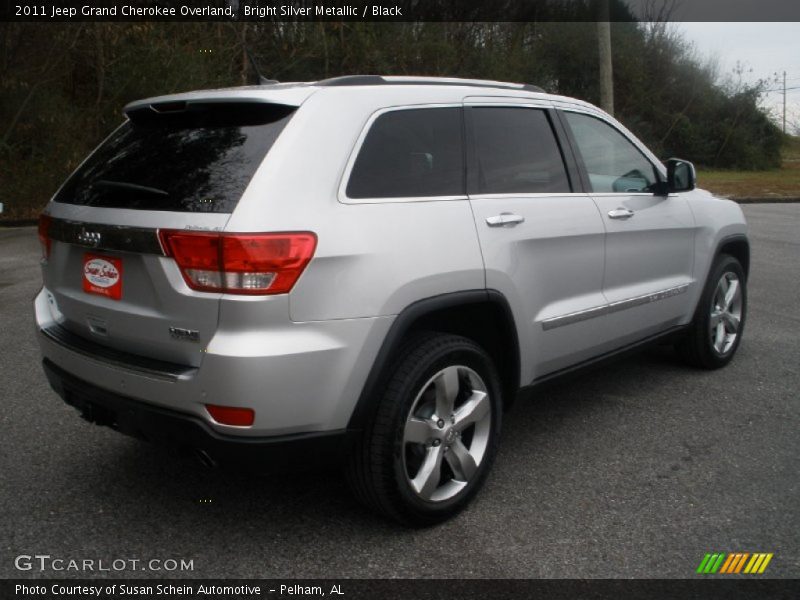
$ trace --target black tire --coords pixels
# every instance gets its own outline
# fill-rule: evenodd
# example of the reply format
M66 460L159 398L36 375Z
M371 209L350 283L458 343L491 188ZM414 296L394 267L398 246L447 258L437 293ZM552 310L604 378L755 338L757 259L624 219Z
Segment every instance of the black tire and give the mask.
M414 333L403 345L385 376L376 407L368 421L361 439L349 457L347 472L349 484L358 500L376 512L409 526L429 526L448 519L464 508L484 482L496 453L501 424L502 403L500 382L493 361L479 345L464 337L430 332ZM458 435L456 421L446 423L443 429L437 412L425 420L426 426L447 430L447 437L424 444L404 440L407 419L426 407L436 407L439 397L434 379L444 387L442 377L445 372L456 375L458 393L454 402L455 410L466 405L466 397L475 398L474 375L478 375L488 395L489 423L485 420L463 431L464 437L454 441L449 434ZM440 461L442 478L437 481L435 494L448 492L464 484L452 497L426 499L413 486L410 473L412 460L426 461L436 450L442 450ZM459 480L450 464L469 443L472 452L478 439L483 454L473 475L463 477L465 484ZM457 448L449 445L462 442L466 445ZM449 468L450 480L444 475ZM420 465L417 475L423 471Z
M727 254L720 254L713 264L692 322L686 336L676 346L679 353L687 363L698 368L717 369L725 366L731 361L740 345L746 319L747 302L746 278L743 268L737 259ZM721 351L715 348L711 333L712 321L712 311L716 306L715 298L718 286L723 276L734 277L738 280L741 292L740 316L737 334L729 347Z

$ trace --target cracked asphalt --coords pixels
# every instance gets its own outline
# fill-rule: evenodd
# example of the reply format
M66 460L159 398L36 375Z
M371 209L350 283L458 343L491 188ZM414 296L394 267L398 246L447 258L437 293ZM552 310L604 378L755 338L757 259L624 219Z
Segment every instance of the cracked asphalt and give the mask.
M0 230L0 577L79 577L92 573L15 570L15 556L41 554L68 559L192 559L193 571L175 572L126 570L112 575L127 577L338 577L690 578L707 551L773 552L766 577L800 578L800 204L745 205L752 245L749 318L740 352L728 368L710 373L684 367L667 348L659 348L542 388L518 403L505 420L500 454L485 488L462 516L427 530L405 530L368 513L352 500L338 472L260 475L208 470L193 461L84 422L50 390L41 371L30 302L41 284L35 228Z

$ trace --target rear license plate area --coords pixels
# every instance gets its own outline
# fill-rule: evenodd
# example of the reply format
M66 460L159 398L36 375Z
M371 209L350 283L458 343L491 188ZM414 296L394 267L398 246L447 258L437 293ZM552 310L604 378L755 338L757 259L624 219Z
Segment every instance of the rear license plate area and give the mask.
M83 292L90 294L104 296L114 300L120 300L122 296L122 284L123 270L122 259L98 254L86 253L83 259L83 272L82 276Z

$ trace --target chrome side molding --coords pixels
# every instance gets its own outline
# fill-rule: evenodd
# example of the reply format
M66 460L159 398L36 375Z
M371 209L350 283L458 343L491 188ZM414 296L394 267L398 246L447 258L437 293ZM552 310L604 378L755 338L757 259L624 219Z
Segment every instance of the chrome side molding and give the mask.
M676 296L687 292L690 284L683 284L652 293L591 308L546 319L542 321L542 329L548 330L582 321L627 309Z

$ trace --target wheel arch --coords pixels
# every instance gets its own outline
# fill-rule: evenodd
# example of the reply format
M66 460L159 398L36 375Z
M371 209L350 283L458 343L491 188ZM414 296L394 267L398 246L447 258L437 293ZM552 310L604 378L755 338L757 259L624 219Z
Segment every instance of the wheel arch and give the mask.
M750 258L750 248L749 241L746 235L742 234L737 234L723 237L718 243L714 258L709 267L709 271L720 255L725 254L731 255L740 262L746 278L749 278Z
M745 277L745 282L749 278L750 256L750 249L749 240L745 234L741 233L723 236L717 243L716 247L708 262L702 282L702 287L696 301L692 315L695 319L702 300L704 290L715 264L721 255L726 254L732 256L738 260L742 266Z
M411 332L425 330L462 335L481 345L493 359L499 372L503 389L503 400L505 408L510 405L520 384L520 349L516 326L508 301L499 291L482 289L448 293L420 300L409 305L398 315L384 339L360 394L348 424L348 429L362 429L376 403L371 401L383 382L383 376L405 337Z

